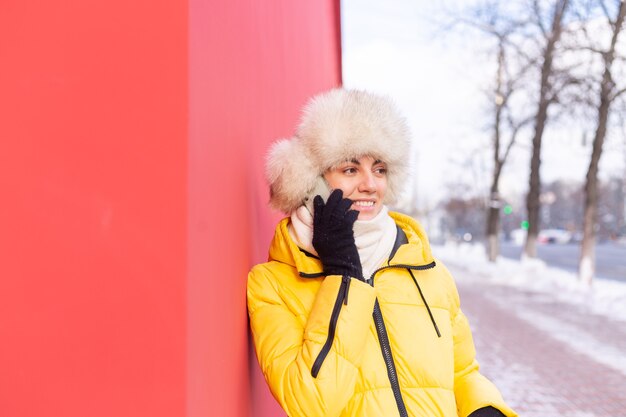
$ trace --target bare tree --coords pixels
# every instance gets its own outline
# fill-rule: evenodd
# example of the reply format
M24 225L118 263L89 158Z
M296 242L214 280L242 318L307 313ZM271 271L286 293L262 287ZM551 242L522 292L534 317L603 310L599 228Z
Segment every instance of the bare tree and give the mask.
M519 73L511 77L507 70L507 56L506 52L510 31L505 31L501 33L494 30L492 34L498 38L498 62L496 76L496 84L494 101L495 105L493 131L493 168L487 212L486 232L487 242L487 255L490 262L495 262L499 254L500 209L502 205L499 186L502 171L512 148L516 142L520 129L532 119L528 118L519 121L515 120L509 107L510 99L517 89L523 74ZM505 130L508 131L508 138L505 138ZM525 72L527 66L520 71Z
M493 85L486 94L491 104L489 110L493 118L489 128L492 132L491 147L493 165L486 211L486 222L485 233L487 241L486 251L489 261L494 262L499 254L498 235L499 237L502 200L500 193L500 179L505 164L522 128L532 120L529 116L522 120L511 107L512 96L524 89L524 76L528 70L536 65L536 60L528 57L518 42L529 20L513 15L510 9L502 12L500 3L496 1L487 1L477 5L455 17L455 23L468 26L495 40L495 55L497 63Z
M626 14L626 2L618 0L616 2L616 17L611 16L605 1L599 0L599 4L604 13L611 28L611 41L608 48L604 50L589 48L594 52L599 53L602 58L604 68L599 90L599 103L597 109L597 120L590 161L586 176L586 182L584 188L585 195L583 225L583 238L581 244L581 249L579 267L579 277L584 283L591 285L595 272L595 247L598 204L598 170L607 131L611 105L620 95L626 92L626 88L619 89L613 77L612 72L616 56L616 47Z
M539 231L540 209L540 191L541 184L540 177L541 147L544 130L547 124L549 107L556 102L558 89L555 85L554 68L553 62L556 54L556 46L563 29L563 20L570 1L566 0L556 0L550 20L550 28L545 28L544 19L540 7L539 0L534 0L532 3L535 14L535 22L541 31L544 45L542 49L542 60L537 110L534 120L534 133L532 141L532 154L530 168L529 189L526 201L528 216L529 227L524 248L523 256L532 258L536 257L536 244Z

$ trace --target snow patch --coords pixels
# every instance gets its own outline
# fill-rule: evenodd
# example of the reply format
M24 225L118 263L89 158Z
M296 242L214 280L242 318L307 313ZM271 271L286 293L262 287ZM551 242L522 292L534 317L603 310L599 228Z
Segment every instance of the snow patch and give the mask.
M603 279L595 279L591 286L579 279L576 274L557 268L547 266L544 262L538 259L527 258L521 261L499 257L495 263L488 262L484 246L479 244L456 244L452 243L441 246L433 246L433 252L445 263L458 266L472 272L467 279L485 279L500 284L518 287L524 289L542 293L549 294L560 301L584 306L594 313L615 320L626 322L626 283Z

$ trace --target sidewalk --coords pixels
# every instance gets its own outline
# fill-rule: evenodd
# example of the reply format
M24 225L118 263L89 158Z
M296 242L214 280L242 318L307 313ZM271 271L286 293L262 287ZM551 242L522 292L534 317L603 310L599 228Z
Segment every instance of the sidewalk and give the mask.
M626 417L626 324L593 313L582 305L561 302L551 295L493 283L474 272L469 272L448 263L448 267L455 277L461 297L462 309L468 317L473 331L481 369L500 389L506 401L523 417Z

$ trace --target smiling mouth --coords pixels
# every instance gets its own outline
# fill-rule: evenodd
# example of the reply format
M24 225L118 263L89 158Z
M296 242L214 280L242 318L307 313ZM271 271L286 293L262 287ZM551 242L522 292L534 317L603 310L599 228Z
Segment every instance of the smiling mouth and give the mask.
M372 201L355 201L354 204L355 207L360 207L365 208L372 207L376 204Z

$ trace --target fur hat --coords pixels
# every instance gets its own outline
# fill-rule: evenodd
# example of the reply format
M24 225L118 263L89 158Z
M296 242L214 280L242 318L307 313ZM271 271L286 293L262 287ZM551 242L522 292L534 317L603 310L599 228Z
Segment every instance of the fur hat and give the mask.
M349 160L369 156L387 163L388 186L384 202L393 203L401 190L407 175L411 137L406 122L390 99L363 91L339 89L334 89L316 96L309 100L304 109L300 123L293 138L279 140L272 145L268 154L266 164L266 174L270 187L270 204L273 208L289 213L302 205L305 198L313 190L317 178L327 170Z

